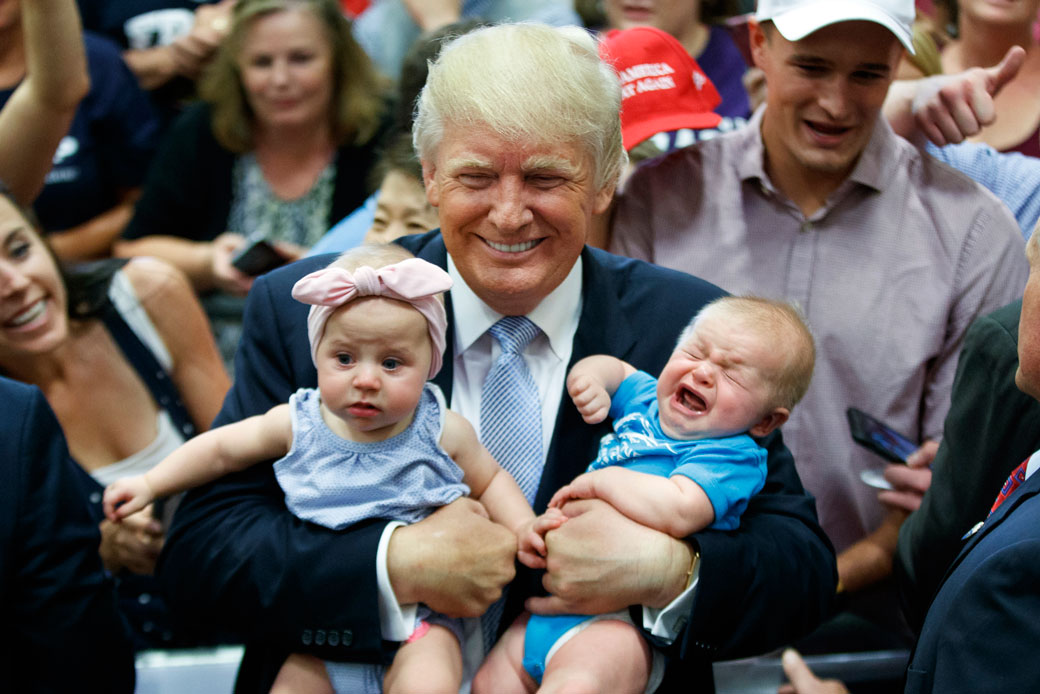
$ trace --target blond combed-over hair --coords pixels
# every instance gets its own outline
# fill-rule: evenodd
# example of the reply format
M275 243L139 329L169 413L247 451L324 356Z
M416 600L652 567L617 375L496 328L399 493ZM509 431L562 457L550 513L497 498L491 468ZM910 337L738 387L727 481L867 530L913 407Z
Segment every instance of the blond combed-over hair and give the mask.
M429 76L418 100L413 135L415 148L422 160L434 160L447 124L467 129L487 129L511 143L579 143L591 159L596 190L616 185L627 159L621 136L620 113L621 93L617 74L599 59L596 42L583 28L519 23L485 27L459 37L444 47L436 61L430 65Z

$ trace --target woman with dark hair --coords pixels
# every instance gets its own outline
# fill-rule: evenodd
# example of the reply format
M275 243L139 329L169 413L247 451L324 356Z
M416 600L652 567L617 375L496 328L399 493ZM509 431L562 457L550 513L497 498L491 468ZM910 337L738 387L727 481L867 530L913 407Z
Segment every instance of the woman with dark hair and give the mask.
M366 176L373 163L385 120L386 104L380 78L355 40L335 0L239 0L233 11L230 32L199 85L204 102L188 110L172 127L155 161L134 216L116 249L117 255L153 255L167 260L186 273L197 291L218 289L244 295L253 280L230 265L231 255L251 237L270 240L288 260L299 256L336 221L358 206L366 197Z
M27 213L4 191L0 192L0 374L39 387L62 425L73 458L87 474L82 483L100 521L101 489L115 479L147 470L196 431L206 430L220 407L230 383L219 358L203 312L183 275L159 260L108 261L64 272ZM150 612L136 624L139 646L164 646L173 641L162 625L158 596L138 593L139 575L151 574L164 539L160 515L149 508L123 524L102 523L100 554L107 569L121 579L124 588L135 593L131 601Z

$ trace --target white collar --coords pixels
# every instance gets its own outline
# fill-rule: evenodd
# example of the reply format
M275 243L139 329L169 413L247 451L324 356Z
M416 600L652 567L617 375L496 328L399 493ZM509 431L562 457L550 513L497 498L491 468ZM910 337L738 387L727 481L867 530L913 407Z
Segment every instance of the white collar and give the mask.
M582 290L583 268L582 259L580 255L564 281L526 315L547 336L551 349L559 357L569 352L569 342L572 338L582 309ZM447 260L448 271L453 281L451 295L455 328L455 354L461 354L471 347L490 327L504 316L487 306L472 290L460 275L449 253Z

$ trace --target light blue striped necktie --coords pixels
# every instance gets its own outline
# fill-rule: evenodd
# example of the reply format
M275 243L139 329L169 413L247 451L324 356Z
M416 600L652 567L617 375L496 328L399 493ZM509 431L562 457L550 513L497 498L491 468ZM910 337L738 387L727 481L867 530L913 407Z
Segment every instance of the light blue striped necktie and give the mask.
M488 329L488 333L500 344L501 352L494 362L484 382L481 396L480 419L481 440L499 464L514 477L530 503L534 498L542 472L542 434L540 401L538 389L523 357L523 350L540 332L539 328L525 316L506 316Z
M523 358L523 350L540 332L539 328L525 316L506 316L488 329L488 333L500 344L501 352L494 362L484 382L481 396L480 427L482 442L499 464L515 478L529 503L533 503L543 469L541 411L539 393L534 379ZM504 596L490 607L481 620L486 653L493 646L504 604Z

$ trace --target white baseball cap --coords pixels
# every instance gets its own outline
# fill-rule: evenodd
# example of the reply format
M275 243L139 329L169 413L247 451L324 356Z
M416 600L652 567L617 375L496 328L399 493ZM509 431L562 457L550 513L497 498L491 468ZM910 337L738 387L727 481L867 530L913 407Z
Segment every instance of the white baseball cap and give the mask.
M824 27L838 22L859 20L875 22L890 30L910 54L914 53L912 38L912 25L915 18L915 0L758 0L755 17L759 21L770 20L784 38L790 41L797 41Z

